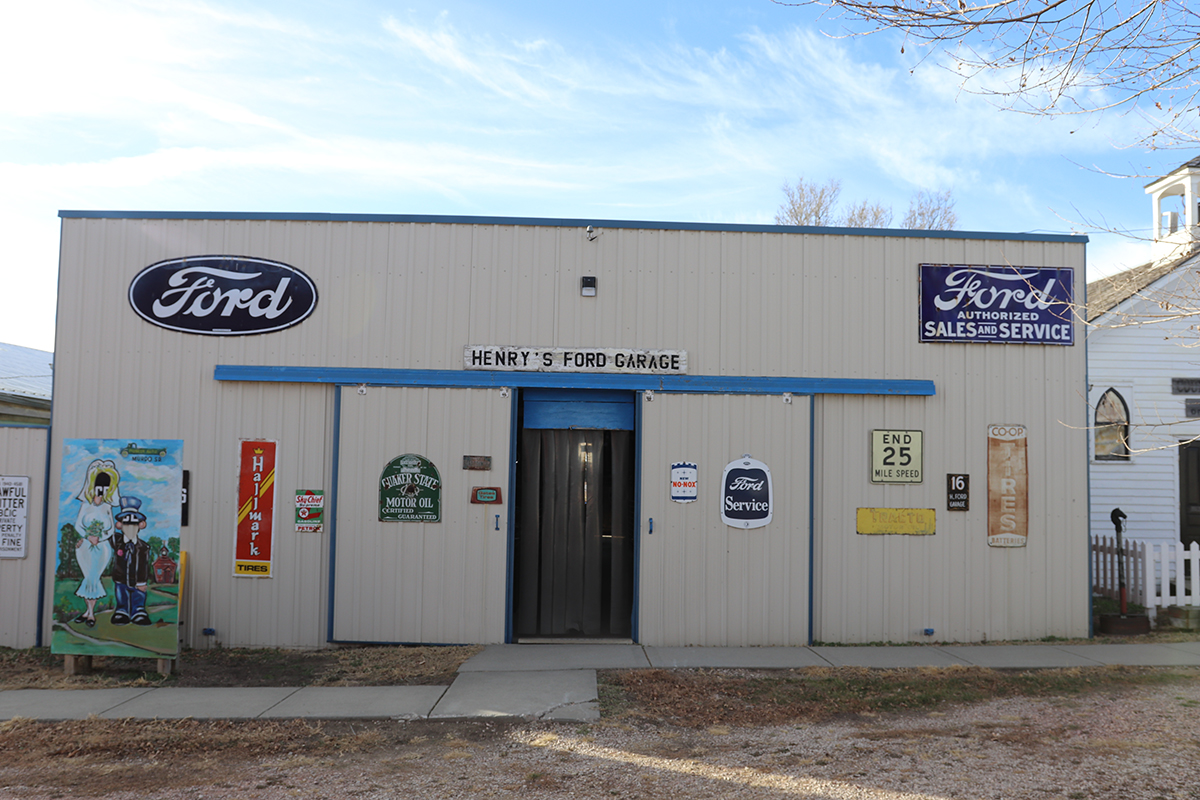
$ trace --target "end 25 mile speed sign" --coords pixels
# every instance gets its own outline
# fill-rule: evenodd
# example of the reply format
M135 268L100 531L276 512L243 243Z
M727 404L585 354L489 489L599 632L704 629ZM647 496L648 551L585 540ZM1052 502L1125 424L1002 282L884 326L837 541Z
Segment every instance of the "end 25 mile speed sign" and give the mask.
M921 483L923 463L922 431L904 430L872 430L872 456L871 483Z

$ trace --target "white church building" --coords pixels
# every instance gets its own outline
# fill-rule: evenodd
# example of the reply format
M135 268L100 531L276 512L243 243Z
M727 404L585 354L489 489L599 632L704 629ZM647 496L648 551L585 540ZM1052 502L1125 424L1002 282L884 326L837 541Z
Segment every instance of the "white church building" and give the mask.
M1153 210L1153 241L1150 262L1087 285L1089 400L1092 416L1089 434L1091 529L1094 534L1110 535L1115 531L1109 515L1118 507L1126 514L1125 533L1129 538L1152 543L1200 542L1200 246L1200 158L1195 158L1146 186Z

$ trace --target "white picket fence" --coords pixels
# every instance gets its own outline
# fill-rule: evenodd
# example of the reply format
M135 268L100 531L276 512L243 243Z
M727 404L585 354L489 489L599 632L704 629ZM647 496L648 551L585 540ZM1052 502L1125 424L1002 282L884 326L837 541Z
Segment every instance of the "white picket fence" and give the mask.
M1123 538L1126 579L1127 601L1145 606L1152 620L1158 608L1173 605L1185 606L1200 605L1200 543L1194 542L1185 547L1179 542L1145 542ZM1119 600L1118 555L1115 536L1093 536L1091 541L1093 592Z

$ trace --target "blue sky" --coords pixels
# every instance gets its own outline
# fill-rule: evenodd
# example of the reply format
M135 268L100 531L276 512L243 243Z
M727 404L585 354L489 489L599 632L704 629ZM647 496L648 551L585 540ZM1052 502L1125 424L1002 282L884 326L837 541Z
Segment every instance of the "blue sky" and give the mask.
M1123 149L1145 125L1137 115L1048 119L1001 111L985 98L965 92L941 59L892 36L837 38L841 23L765 0L581 4L440 2L157 2L12 3L0 36L0 234L3 241L0 341L52 350L60 209L405 213L753 223L773 223L784 180L839 178L846 200L871 199L893 206L899 220L915 190L952 189L962 230L1089 233L1089 278L1148 260L1148 243L1092 230L1087 223L1148 234L1151 206L1141 186L1196 154Z

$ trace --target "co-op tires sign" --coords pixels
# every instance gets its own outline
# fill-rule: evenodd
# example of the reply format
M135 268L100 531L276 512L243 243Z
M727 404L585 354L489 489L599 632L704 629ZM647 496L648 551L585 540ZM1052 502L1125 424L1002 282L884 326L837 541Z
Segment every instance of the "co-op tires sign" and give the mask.
M282 330L297 324L313 313L317 303L317 290L311 279L297 268L283 263L259 258L223 255L185 257L158 262L143 269L129 285L129 301L135 312L149 323L171 330L204 335L229 336L259 334Z

